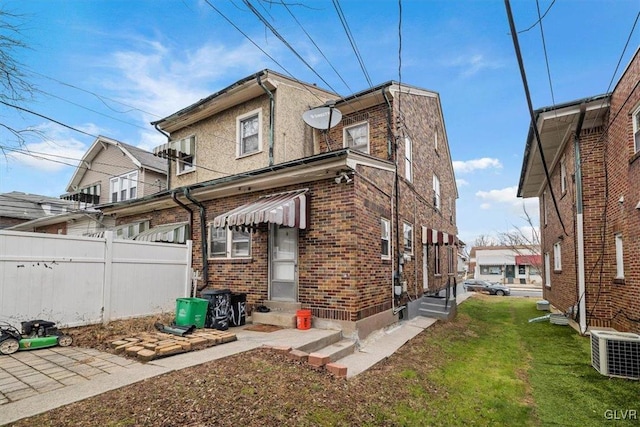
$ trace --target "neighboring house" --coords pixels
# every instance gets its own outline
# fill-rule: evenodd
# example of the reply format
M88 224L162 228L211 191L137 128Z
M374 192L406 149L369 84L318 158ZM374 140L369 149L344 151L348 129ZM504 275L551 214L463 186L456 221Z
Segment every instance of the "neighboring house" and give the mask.
M73 208L73 204L67 201L52 197L37 195L14 191L14 192L0 194L0 229L4 229L20 225L34 220L51 218L51 217L71 211ZM58 234L66 234L66 228L63 224L58 227L52 228L50 232Z
M130 238L148 230L148 220L116 228L115 218L102 214L99 208L99 204L135 199L166 189L167 173L167 163L150 152L100 135L94 142L82 158L67 187L67 193L62 195L58 201L69 207L66 212L58 212L59 215L37 218L11 227L11 230L75 235L100 236L108 229L113 230L117 238ZM171 240L164 237L164 241Z
M495 246L473 247L470 252L470 256L473 261L473 265L470 268L473 278L483 280L505 284L526 284L541 285L542 281L540 270L541 262L540 247L533 247L524 246Z
M188 221L194 250L193 266L203 272L204 286L247 294L248 310L263 304L293 309L303 307L311 310L316 324L339 325L346 331L357 331L361 338L373 330L396 321L401 312L404 316L425 292L436 293L455 280L457 265L455 202L458 196L438 93L392 82L343 98L265 69L153 124L170 135L170 141L155 150L170 162L169 190L143 198L103 206L104 213L116 215L119 226L150 218L151 231L159 227ZM312 129L301 119L304 112L317 105L335 105L342 113L342 121L327 132Z
M640 332L640 269L638 263L640 256L640 138L640 55L638 50L620 78L612 93L540 109L535 112L535 122L531 124L526 146L518 192L518 197L538 197L540 201L541 237L544 262L544 297L560 311L572 313L583 333L590 327L611 327L623 331ZM537 129L549 174L546 178L533 126Z

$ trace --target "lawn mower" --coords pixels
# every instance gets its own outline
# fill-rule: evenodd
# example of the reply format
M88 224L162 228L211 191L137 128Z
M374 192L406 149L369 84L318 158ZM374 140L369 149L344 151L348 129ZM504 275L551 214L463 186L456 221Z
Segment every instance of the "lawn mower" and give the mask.
M8 355L14 353L19 350L29 350L50 347L59 345L63 347L70 346L73 341L72 337L63 333L56 328L54 322L42 320L33 320L29 321L21 322L23 332L19 332L17 328L6 322L0 322L0 354Z

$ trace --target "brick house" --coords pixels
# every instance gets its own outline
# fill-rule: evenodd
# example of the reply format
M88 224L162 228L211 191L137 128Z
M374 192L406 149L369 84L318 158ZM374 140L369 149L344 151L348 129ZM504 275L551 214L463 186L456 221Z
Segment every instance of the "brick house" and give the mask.
M204 288L225 289L246 294L248 311L261 304L282 309L311 309L315 327L336 325L361 337L417 310L417 299L427 292L438 292L455 276L457 264L455 209L457 191L439 98L434 92L390 82L344 98L266 69L244 79L154 124L158 130L168 133L169 141L155 150L169 161L169 190L141 199L103 206L104 213L115 214L119 225L150 217L151 226L188 221L194 246L194 267L203 272ZM302 118L304 112L315 106L333 106L343 120L327 132L309 127Z
M550 179L546 178L532 123L526 145L518 192L518 197L538 197L540 201L540 222L543 260L544 297L560 311L571 313L583 333L590 327L611 327L623 331L640 332L640 206L640 89L640 50L635 55L611 93L583 99L537 110L535 124L538 130Z

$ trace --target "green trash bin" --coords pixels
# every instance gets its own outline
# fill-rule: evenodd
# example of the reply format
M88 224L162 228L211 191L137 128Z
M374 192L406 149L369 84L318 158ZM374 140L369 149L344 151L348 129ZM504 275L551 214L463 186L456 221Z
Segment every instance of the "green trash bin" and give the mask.
M187 326L194 325L198 328L203 328L205 323L208 306L208 300L200 298L178 298L176 301L176 305L175 324L179 326Z

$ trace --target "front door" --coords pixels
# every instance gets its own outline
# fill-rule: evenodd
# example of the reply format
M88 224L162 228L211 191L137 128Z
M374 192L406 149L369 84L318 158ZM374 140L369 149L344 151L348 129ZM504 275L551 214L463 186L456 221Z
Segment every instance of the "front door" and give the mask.
M297 278L298 236L298 229L271 225L270 242L270 299L278 301L297 302L298 295Z
M507 280L507 283L511 284L514 282L515 274L515 265L506 265L505 268L505 276Z

